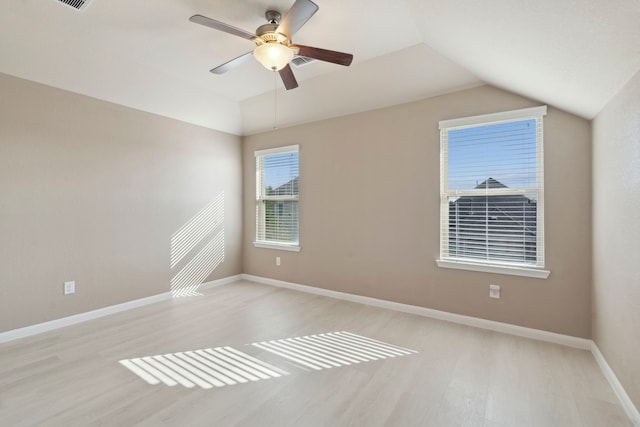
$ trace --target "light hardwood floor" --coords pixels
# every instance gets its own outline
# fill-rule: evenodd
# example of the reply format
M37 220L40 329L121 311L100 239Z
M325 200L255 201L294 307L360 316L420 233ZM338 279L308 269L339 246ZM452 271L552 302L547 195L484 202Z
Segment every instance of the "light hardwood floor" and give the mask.
M631 425L590 352L373 307L242 281L205 291L203 296L167 301L17 341L0 345L0 426L136 426L544 426L626 426ZM150 385L120 364L118 360L223 346L231 347L291 373L282 377L210 389ZM247 344L335 331L346 331L417 351L416 354L315 371Z

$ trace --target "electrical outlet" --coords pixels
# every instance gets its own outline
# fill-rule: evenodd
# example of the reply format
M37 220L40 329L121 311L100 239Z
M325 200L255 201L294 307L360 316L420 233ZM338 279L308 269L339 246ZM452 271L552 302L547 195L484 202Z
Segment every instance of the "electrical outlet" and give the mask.
M276 257L276 266L280 266L281 264L281 259L280 257Z
M64 294L66 295L75 293L75 281L68 281L64 282Z
M490 290L489 294L490 298L500 299L500 285L490 284Z

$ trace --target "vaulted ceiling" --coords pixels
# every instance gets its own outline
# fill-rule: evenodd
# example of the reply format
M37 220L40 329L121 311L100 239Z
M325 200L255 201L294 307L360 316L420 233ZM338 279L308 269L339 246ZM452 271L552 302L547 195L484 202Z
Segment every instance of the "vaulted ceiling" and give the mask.
M279 127L399 104L487 83L544 102L591 120L640 68L640 1L636 0L455 0L315 0L320 9L295 36L295 43L353 53L354 63L348 68L316 61L293 69L301 87L287 92L278 77L253 60L223 75L213 75L208 70L253 49L250 41L189 22L190 15L201 14L252 32L265 22L265 10L287 11L294 0L169 0L157 1L93 0L80 12L56 0L3 0L0 4L0 72L123 105L234 134L249 134Z

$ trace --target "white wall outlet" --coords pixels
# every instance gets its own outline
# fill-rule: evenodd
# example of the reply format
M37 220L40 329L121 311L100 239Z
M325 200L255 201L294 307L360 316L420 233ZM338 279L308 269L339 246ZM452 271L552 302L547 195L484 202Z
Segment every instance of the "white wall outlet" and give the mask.
M281 264L281 259L280 257L276 257L276 266L280 266Z
M500 299L500 285L490 284L490 290L489 294L490 298Z
M75 293L75 281L68 281L64 282L64 294L66 295Z

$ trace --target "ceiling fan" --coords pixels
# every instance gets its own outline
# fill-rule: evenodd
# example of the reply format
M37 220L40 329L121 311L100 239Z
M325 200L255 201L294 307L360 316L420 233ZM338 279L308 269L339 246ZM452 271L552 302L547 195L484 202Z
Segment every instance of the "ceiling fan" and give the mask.
M222 74L235 67L247 62L253 56L266 68L273 71L278 71L286 89L289 90L298 87L297 81L289 64L292 59L296 56L304 57L346 66L351 64L354 55L335 51L300 45L292 44L292 37L316 12L320 8L310 0L296 0L284 17L277 11L269 10L264 14L269 23L259 26L254 34L213 19L200 15L193 15L189 21L253 41L256 45L255 49L210 70L213 74Z

